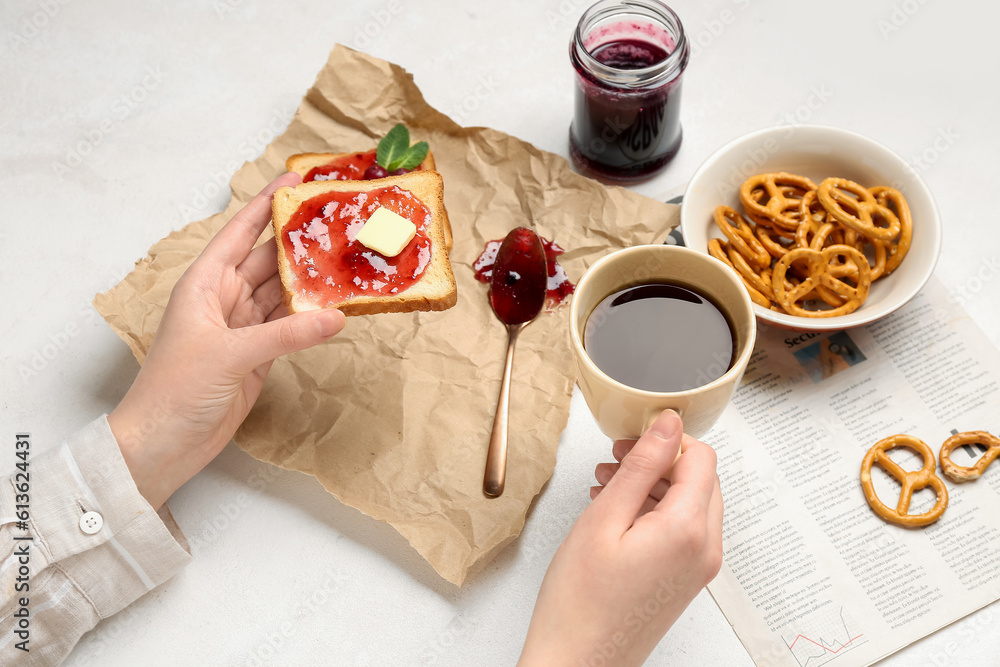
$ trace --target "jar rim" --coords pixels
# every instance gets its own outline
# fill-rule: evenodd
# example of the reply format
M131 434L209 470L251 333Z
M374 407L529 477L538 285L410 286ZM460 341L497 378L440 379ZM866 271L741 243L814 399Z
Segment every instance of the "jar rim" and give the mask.
M682 23L676 13L668 6L658 0L601 0L589 8L581 17L574 32L572 45L576 56L587 69L606 83L625 88L640 88L663 85L679 77L687 65L690 49ZM633 14L656 22L675 39L674 48L663 61L646 67L626 70L611 67L597 60L584 45L585 34L600 21L621 14Z

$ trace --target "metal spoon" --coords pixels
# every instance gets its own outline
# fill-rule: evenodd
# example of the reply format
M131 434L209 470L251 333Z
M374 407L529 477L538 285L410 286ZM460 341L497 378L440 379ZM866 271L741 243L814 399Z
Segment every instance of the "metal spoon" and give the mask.
M510 380L515 346L520 331L540 313L546 297L547 271L546 255L540 239L532 230L519 226L507 235L497 253L490 284L490 303L495 314L507 326L508 342L505 367L487 457L483 486L484 495L498 498L503 492L505 484Z

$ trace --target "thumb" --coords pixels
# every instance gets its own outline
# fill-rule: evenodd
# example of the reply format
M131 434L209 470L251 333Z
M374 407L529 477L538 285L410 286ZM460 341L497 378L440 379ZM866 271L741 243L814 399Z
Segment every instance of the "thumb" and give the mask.
M617 527L623 532L631 526L654 486L667 475L677 456L683 434L683 425L678 415L673 410L665 410L642 436L622 460L620 467L588 509L601 520Z
M334 309L323 309L293 314L252 327L252 335L248 336L244 342L242 351L249 368L255 368L278 357L311 347L328 339L342 330L345 325L345 317L341 311Z

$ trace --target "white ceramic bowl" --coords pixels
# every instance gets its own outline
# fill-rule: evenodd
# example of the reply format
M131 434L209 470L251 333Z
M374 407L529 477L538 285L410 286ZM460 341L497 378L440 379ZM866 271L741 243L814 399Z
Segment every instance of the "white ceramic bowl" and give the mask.
M941 223L938 208L927 186L913 168L899 155L873 140L846 130L831 127L802 125L774 127L749 134L732 141L715 152L696 171L689 184L682 203L681 222L685 245L708 255L707 242L712 237L725 238L713 222L713 211L722 203L742 212L738 191L741 183L754 174L783 171L806 176L818 183L828 177L847 178L868 187L887 184L900 190L908 202L913 218L913 236L910 251L893 274L873 282L867 301L853 313L832 318L806 318L779 313L754 305L758 320L784 328L809 331L828 331L850 328L870 323L897 310L919 292L933 272L941 246Z

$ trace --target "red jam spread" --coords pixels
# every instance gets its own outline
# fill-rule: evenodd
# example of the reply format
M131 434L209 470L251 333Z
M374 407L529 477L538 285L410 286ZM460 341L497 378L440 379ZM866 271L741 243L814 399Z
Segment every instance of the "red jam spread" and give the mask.
M341 156L324 165L311 169L304 177L303 182L331 180L365 180L364 175L367 169L376 163L376 150L354 153ZM417 165L412 171L420 170L421 166Z
M546 309L551 310L562 303L575 290L564 269L558 262L556 258L566 251L557 244L539 236L546 254L548 278L547 282ZM491 282L493 267L503 239L489 241L486 245L484 250L473 265L476 280L487 284Z
M294 289L301 297L320 306L334 305L358 296L391 296L402 292L417 282L429 263L431 256L431 241L427 234L433 216L424 204L411 193L395 185L366 192L331 192L316 196L302 203L282 230L283 249L295 277ZM380 207L385 207L413 222L417 229L414 239L396 257L386 257L355 241L355 237L367 220Z
M489 297L492 308L499 319L507 325L523 324L533 319L541 311L547 296L547 256L539 236L533 231L525 227L517 227L508 234L501 244L494 262L490 284Z

